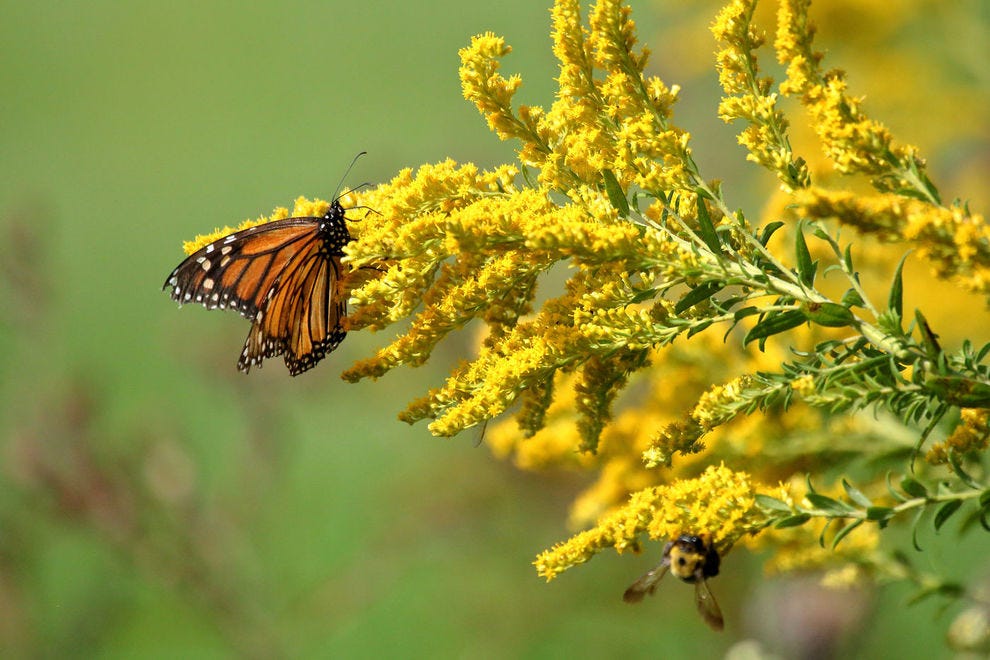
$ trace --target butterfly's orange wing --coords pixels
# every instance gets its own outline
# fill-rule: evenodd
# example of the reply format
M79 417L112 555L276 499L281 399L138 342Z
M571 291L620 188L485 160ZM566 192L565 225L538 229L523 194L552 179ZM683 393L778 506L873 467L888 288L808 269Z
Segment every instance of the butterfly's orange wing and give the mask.
M237 367L244 373L267 358L282 354L291 374L296 375L312 367L344 339L342 320L346 313L345 292L341 289L342 249L350 240L343 209L336 200L323 217L286 218L233 233L206 246L187 258L169 275L163 288L172 287L171 297L180 303L195 302L210 308L233 308L253 322Z

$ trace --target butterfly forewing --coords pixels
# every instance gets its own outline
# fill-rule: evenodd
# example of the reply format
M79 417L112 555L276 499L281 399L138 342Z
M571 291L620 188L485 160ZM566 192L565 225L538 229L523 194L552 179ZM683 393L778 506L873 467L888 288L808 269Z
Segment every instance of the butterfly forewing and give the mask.
M186 259L170 275L163 288L172 287L171 297L180 303L197 302L209 308L234 308L253 322L237 366L244 373L268 358L283 354L290 374L296 375L312 367L336 347L345 337L342 321L346 314L345 294L341 286L343 248L350 240L343 208L335 200L323 217L287 218L231 234L206 246Z
M229 235L206 246L184 260L170 275L163 288L172 287L172 298L181 304L189 302L200 303L210 309L231 307L252 321L263 303L275 280L295 254L297 243L313 233L321 218L291 218L254 227Z

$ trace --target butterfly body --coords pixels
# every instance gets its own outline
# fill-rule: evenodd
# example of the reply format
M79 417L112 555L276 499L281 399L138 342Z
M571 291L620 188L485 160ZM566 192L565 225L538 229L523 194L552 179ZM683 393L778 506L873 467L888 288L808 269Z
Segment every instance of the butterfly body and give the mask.
M180 304L196 302L210 309L234 309L253 323L237 366L240 371L248 372L252 366L260 366L265 358L283 355L291 376L310 369L338 346L346 334L341 323L346 314L346 297L341 285L343 248L351 239L346 224L345 210L336 199L322 216L285 218L235 232L203 247L183 261L168 277L163 288L172 288L171 297Z

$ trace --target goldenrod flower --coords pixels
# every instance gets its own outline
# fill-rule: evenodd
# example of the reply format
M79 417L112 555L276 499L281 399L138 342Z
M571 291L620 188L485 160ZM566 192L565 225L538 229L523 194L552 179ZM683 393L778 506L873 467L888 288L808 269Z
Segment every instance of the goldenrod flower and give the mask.
M924 163L913 146L897 146L884 124L868 117L862 109L862 99L848 94L845 74L837 69L822 73L820 66L822 54L812 49L814 29L807 15L811 0L782 0L779 5L777 33L775 43L778 61L787 67L787 80L780 86L784 95L800 95L803 103L813 116L812 124L821 141L825 153L839 172L845 174L862 173L874 176L874 184L883 191L911 188L932 201L937 201L936 192L924 173Z
M664 541L685 534L709 534L715 546L725 551L744 535L753 533L765 527L766 517L755 501L756 487L747 474L735 472L723 465L711 466L696 479L683 479L668 485L645 489L634 494L625 506L605 516L593 529L583 532L540 554L534 562L540 575L550 580L566 569L586 561L603 549L613 547L617 552L640 547L639 537L646 531L652 539Z
M949 461L949 451L961 456L971 452L985 450L990 443L990 411L983 409L963 409L960 414L960 422L949 437L944 441L933 446L927 454L926 459L931 464L943 464Z
M771 91L772 79L758 76L759 68L755 52L766 40L752 25L756 0L734 0L721 10L711 28L715 38L724 46L716 55L720 82L725 94L719 106L719 117L728 123L740 118L750 124L738 137L738 142L749 150L747 159L762 166L775 173L786 191L807 186L811 180L805 161L793 153L787 135L788 122L783 112L777 108L777 94Z
M952 280L965 289L985 295L990 292L990 229L983 216L956 205L947 208L894 194L864 195L813 188L796 194L795 198L803 215L813 218L834 218L863 232L875 234L883 240L911 242L918 247L920 255L929 261L938 277Z

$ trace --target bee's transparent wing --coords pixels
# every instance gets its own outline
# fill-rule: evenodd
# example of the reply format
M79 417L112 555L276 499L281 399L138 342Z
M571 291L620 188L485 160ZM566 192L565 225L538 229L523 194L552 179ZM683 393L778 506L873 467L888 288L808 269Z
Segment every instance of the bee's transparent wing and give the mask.
M636 603L641 601L646 594L652 595L655 591L660 581L668 571L669 563L664 562L648 572L635 581L623 594L623 600L628 603Z
M700 614L706 623L713 629L720 632L724 626L724 622L722 614L719 607L704 578L701 577L695 581L695 598L697 607Z

